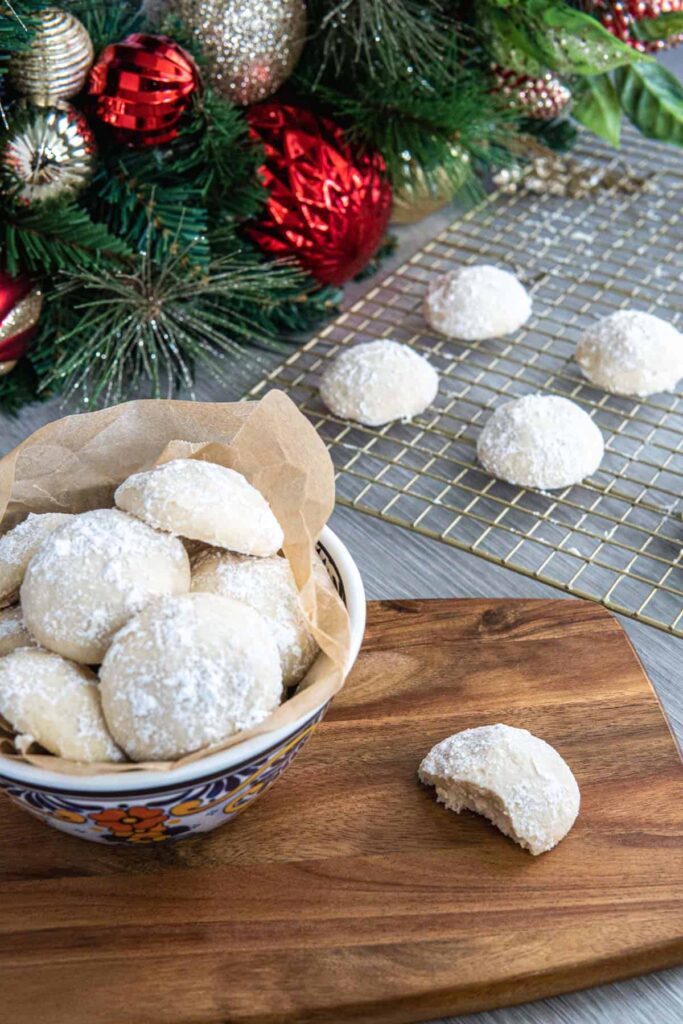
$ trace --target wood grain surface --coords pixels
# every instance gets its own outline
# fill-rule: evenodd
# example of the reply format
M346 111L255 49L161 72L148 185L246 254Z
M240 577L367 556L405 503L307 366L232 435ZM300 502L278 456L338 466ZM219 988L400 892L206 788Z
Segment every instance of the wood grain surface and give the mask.
M619 624L598 605L571 601L444 601L383 602L371 605L364 653L327 719L286 776L248 813L210 836L168 847L131 850L91 845L49 830L3 799L3 828L0 834L0 1019L23 1024L212 1024L220 1022L409 1022L526 1000L678 963L683 959L683 778L679 756L655 696ZM572 766L582 791L581 814L569 837L550 853L534 859L476 815L447 813L416 780L417 763L432 744L457 729L499 721L528 728L555 745Z

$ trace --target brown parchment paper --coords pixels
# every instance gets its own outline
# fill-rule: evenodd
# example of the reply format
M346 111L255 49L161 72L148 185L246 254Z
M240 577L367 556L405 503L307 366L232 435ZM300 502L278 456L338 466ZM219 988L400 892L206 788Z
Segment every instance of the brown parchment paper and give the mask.
M241 472L268 500L285 533L284 554L288 558L321 653L295 694L257 727L174 762L81 764L38 752L30 747L18 753L6 724L0 720L0 763L5 757L73 775L167 769L199 759L254 735L276 730L311 711L342 688L350 640L348 614L332 586L314 571L315 543L334 506L334 470L328 451L316 431L285 394L274 389L258 402L202 403L165 400L134 401L96 412L69 416L42 427L0 460L0 532L5 532L32 512L79 512L113 505L113 491L129 474L175 458L194 458L218 463Z

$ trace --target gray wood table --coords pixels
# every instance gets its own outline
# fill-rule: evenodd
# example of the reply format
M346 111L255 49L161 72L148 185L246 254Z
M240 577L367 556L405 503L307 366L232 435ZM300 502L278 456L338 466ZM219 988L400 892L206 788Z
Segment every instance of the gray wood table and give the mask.
M471 597L558 597L559 591L455 549L345 508L338 508L330 524L338 532L361 567L368 598ZM457 1018L461 1024L652 1024L680 1024L683 1020L683 968L525 1005ZM681 641L645 625L624 619L623 623L659 695L680 742L683 738L683 687L680 667L683 651ZM4 453L44 423L75 410L62 407L57 399L25 408L17 418L0 417L0 455ZM235 401L263 376L265 368L276 365L279 359L267 356L258 364L238 366L228 387L199 379L197 399L208 401ZM454 219L456 212L449 207L418 224L398 231L400 245L393 259L382 267L384 274ZM374 282L370 280L348 287L344 305L349 305Z

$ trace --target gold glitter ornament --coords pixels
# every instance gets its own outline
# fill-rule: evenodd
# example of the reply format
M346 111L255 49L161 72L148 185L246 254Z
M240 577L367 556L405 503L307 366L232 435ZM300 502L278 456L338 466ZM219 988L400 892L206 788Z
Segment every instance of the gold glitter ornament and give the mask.
M631 195L648 191L649 181L647 177L636 175L623 165L611 165L605 168L572 158L560 155L543 147L537 146L535 152L530 150L535 144L527 139L529 147L527 167L515 163L494 173L491 181L501 191L509 195L525 191L534 194L576 199L580 199L606 191L614 190Z
M81 91L94 58L93 46L89 34L81 22L71 13L49 6L38 13L39 24L28 49L15 54L9 63L8 78L15 90L38 106L49 106L74 96Z
M22 204L28 206L50 199L60 199L77 192L87 184L93 169L95 150L94 136L82 114L65 103L61 108L30 108L17 118L17 125L5 142L0 153L0 170L1 190Z
M177 9L202 53L202 72L204 80L223 96L239 106L249 105L268 97L277 90L292 73L300 57L306 34L306 10L304 0L178 0Z

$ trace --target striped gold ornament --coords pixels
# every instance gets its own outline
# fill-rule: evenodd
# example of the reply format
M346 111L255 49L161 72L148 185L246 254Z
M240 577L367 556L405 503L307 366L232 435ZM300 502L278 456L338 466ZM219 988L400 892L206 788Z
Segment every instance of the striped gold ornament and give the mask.
M49 106L74 96L81 91L94 58L93 46L89 34L81 22L73 15L57 8L47 7L38 14L39 26L28 49L15 54L10 61L8 77L13 87L36 105Z

